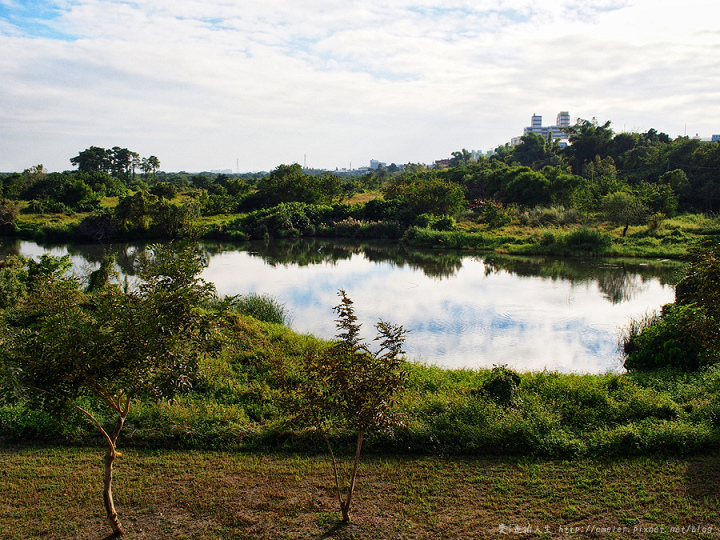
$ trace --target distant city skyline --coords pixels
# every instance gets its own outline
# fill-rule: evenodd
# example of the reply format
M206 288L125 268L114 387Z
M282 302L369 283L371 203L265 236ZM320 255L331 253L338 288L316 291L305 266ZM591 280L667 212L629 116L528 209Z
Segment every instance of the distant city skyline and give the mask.
M720 9L715 1L627 0L569 0L563 3L532 0L400 0L390 3L377 0L323 0L203 3L192 0L149 0L142 2L106 0L0 0L0 171L19 171L42 162L50 171L72 170L69 159L90 146L127 148L144 155L157 155L164 171L240 170L248 172L273 169L280 164L297 163L322 170L365 165L372 159L390 163L431 163L463 148L488 151L520 135L532 113L548 115L570 110L572 124L579 118L611 122L615 132L655 129L673 137L700 134L704 139L720 133L717 13Z

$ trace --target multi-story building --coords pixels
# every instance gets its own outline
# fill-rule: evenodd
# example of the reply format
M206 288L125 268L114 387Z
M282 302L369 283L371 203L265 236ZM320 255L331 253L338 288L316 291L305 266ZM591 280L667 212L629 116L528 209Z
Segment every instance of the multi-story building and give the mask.
M542 126L542 116L534 114L531 119L531 125L524 128L523 135L534 133L538 134L546 138L559 139L561 146L567 146L569 136L563 129L570 126L570 115L568 111L561 111L557 116L556 121L556 125L550 126ZM511 138L511 145L516 146L521 143L521 136Z

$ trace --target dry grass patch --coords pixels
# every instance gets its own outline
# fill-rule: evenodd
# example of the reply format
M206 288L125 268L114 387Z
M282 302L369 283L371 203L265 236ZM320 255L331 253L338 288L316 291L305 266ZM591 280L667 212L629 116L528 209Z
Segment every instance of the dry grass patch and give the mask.
M120 516L130 539L182 538L291 539L303 538L373 539L500 538L504 529L513 538L717 538L720 525L720 457L701 457L689 459L645 458L602 462L587 460L572 462L527 459L369 458L362 464L355 508L350 526L340 527L327 460L323 457L236 454L231 452L127 451L117 464L115 496ZM68 539L104 538L109 534L101 501L102 468L100 448L7 448L0 451L0 538L15 539L47 538ZM712 534L674 532L670 527L712 527Z

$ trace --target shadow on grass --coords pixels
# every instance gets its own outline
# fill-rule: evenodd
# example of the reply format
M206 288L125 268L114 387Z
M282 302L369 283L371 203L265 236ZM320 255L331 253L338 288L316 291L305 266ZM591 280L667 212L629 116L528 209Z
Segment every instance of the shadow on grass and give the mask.
M335 538L333 539L352 538L352 532L358 529L358 525L351 522L345 522L339 519L338 519L318 538L323 539Z
M685 480L687 487L687 494L694 499L699 501L708 500L717 500L720 496L720 455L712 455L701 458L694 459L689 462L685 475Z

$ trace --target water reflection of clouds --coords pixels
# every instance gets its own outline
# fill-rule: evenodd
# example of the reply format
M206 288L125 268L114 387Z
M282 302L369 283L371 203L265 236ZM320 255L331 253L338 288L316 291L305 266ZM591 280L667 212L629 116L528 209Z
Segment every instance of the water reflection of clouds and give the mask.
M618 368L615 356L618 331L631 318L673 300L673 290L655 280L633 279L634 300L611 303L596 281L574 282L557 278L521 277L502 270L487 273L481 260L468 257L452 279L437 280L405 265L370 262L359 254L332 264L267 266L261 258L235 251L213 259L204 277L216 283L221 294L268 293L283 301L294 316L293 327L299 331L331 338L335 333L333 306L338 303L337 289L345 289L353 301L366 338L374 337L373 325L379 318L401 324L412 331L407 342L408 356L448 367L486 367L505 363L521 370L548 370L587 372L602 372Z
M410 331L406 345L409 358L446 367L488 367L502 363L524 371L549 370L599 373L619 368L615 353L619 331L631 319L673 300L673 289L656 278L645 278L637 274L623 273L623 279L567 279L556 276L547 278L513 272L495 266L491 268L476 257L464 257L452 276L441 279L412 265L370 261L360 252L339 260L299 265L285 263L269 264L259 255L241 251L221 251L213 255L202 277L214 283L221 295L256 293L270 294L285 303L292 316L294 330L328 338L336 333L333 308L338 302L337 290L345 289L353 302L366 339L374 338L374 323L381 319L401 324ZM32 243L21 242L18 251L36 258L49 250ZM74 255L73 260L78 271L88 263ZM64 248L50 250L55 256L67 253ZM608 295L608 289L621 292Z

